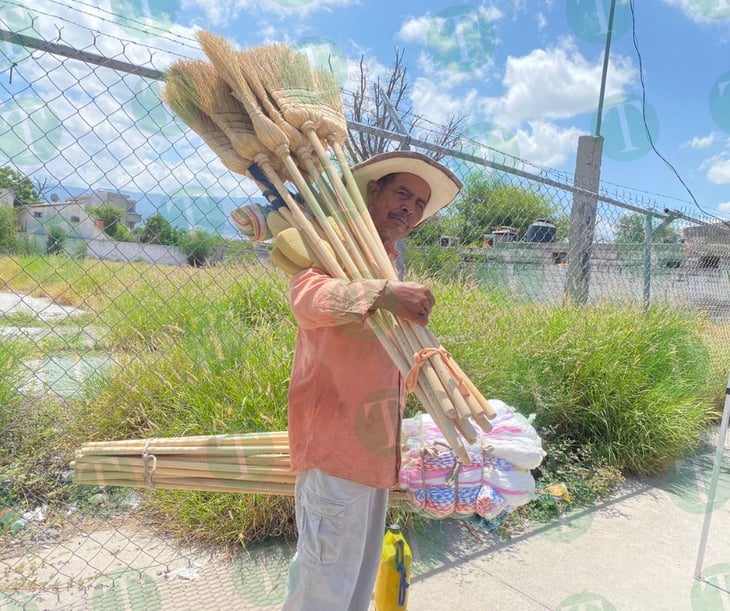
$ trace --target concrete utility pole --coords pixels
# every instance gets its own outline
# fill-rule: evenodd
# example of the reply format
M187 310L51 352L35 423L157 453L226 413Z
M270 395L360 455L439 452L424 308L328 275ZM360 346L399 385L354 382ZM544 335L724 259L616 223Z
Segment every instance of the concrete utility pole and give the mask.
M613 21L615 10L615 0L612 0L609 11L606 40L595 130L594 136L580 136L577 153L574 186L583 191L574 193L570 219L568 258L568 273L566 281L565 292L573 302L583 304L588 300L590 285L590 263L597 211L597 195L600 183L600 174L603 140L600 134L607 71L609 60Z
M600 171L603 137L581 136L579 140L574 181L574 185L586 192L574 192L570 218L568 258L568 272L566 284L566 293L576 303L585 304L588 298L590 285L590 260L594 236L597 210L597 193L600 181Z

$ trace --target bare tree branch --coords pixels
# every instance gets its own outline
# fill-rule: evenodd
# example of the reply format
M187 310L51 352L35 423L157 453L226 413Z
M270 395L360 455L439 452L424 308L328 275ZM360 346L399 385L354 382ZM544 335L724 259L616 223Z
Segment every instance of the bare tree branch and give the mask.
M395 48L394 59L386 79L378 77L374 79L365 62L365 57L361 56L358 66L359 74L357 89L351 93L351 117L353 121L397 133L404 133L399 124L403 124L406 134L418 133L419 138L448 148L454 144L460 132L464 117L451 116L445 126L422 127L426 121L420 116L414 114L409 94L408 70L404 60L404 50ZM395 148L389 138L361 132L354 133L350 130L350 149L357 163L374 155ZM440 159L443 155L429 153L434 159ZM397 113L397 118L392 117L391 108Z
M36 190L42 201L48 199L44 196L46 192L51 189L48 178L46 177L41 180L37 178L33 180L34 185Z

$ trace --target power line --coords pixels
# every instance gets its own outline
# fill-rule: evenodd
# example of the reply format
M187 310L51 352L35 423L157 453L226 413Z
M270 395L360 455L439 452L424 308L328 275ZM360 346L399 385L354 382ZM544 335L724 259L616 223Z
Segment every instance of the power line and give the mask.
M17 0L4 0L3 4L17 7L27 11L32 21L38 16L49 17L54 20L63 22L86 30L92 34L101 34L124 44L134 44L157 52L161 49L136 39L126 39L104 32L94 30L77 20L37 9L28 9L27 5ZM134 25L121 24L113 19L104 17L99 15L56 0L46 0L76 14L94 18L116 26L136 31L147 36L151 35L150 31ZM157 38L198 51L200 46L191 39L178 35L172 36L167 32L151 34ZM146 25L136 20L83 2L79 0L78 3L95 9L113 17L119 17L129 22ZM164 51L173 55L184 58L190 57L171 50L164 49ZM183 41L188 41L195 44L188 44ZM62 30L57 24L56 29Z
M116 25L122 25L114 19L106 19L90 12L78 10L77 5L82 5L108 15L114 18L123 20L125 23L124 27L138 31L144 34L150 34L150 29L158 30L154 35L166 40L177 43L197 49L200 48L194 38L176 34L172 36L167 36L164 34L170 34L169 30L156 25L151 25L144 21L106 9L100 6L85 2L82 0L74 0L73 6L67 2L62 2L58 0L46 0L46 1L59 5L65 9L72 10L86 15L95 17ZM186 41L193 44L187 45L179 41ZM137 24L142 27L136 27Z
M660 152L656 147L648 125L646 114L646 87L644 78L643 63L641 53L639 49L637 32L636 27L636 20L634 4L634 0L629 1L632 20L632 33L633 43L637 56L642 95L641 96L642 119L646 135L650 145L655 154L668 166L685 189L689 195L693 204L704 214L719 221L730 228L730 222L727 221L707 211L699 204L690 188L685 182L677 170Z

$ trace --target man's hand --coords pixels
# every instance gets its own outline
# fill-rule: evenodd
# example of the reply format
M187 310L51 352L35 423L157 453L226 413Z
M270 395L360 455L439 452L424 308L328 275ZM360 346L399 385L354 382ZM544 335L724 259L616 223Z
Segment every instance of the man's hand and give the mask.
M428 287L415 282L388 281L384 289L374 304L374 308L388 310L397 317L402 318L423 326L427 325L431 311L435 302L435 298Z

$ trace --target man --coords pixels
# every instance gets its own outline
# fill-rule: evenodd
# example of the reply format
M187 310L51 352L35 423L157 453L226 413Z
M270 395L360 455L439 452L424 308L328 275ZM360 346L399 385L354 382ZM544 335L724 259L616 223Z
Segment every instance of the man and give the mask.
M396 483L400 460L399 445L400 421L405 400L400 375L367 321L375 309L386 309L398 317L426 326L435 300L430 290L421 284L370 279L349 282L333 278L312 267L291 277L290 293L291 307L299 326L290 383L288 428L292 469L297 472L295 497L298 536L297 551L290 567L288 596L283 611L367 611L379 565L390 488ZM420 153L400 151L376 155L351 169L379 235L392 261L399 256L395 244L454 198L462 185L449 170Z

